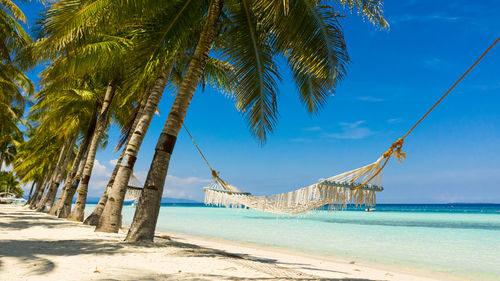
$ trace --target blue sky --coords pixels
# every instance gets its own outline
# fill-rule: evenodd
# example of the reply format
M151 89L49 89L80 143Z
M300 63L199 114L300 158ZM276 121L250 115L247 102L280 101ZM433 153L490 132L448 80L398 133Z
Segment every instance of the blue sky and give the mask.
M316 182L320 178L328 177L375 161L392 143L402 136L500 34L500 2L493 0L470 1L428 0L399 1L386 0L384 10L391 27L389 31L380 31L354 13L346 12L348 16L342 20L347 44L352 61L346 78L319 114L310 116L300 104L288 70L282 69L283 80L280 85L279 108L279 124L265 146L261 146L249 133L247 125L230 100L213 90L197 91L186 118L186 124L211 163L229 183L257 195L262 195L288 191ZM407 138L404 149L409 157L402 165L393 159L383 172L384 191L378 195L378 203L500 202L500 66L500 46L497 46L425 121ZM203 200L202 187L210 182L210 173L185 132L181 132L173 155L164 195L171 197ZM134 174L143 181L154 153L154 147L173 100L173 94L166 91L160 105L160 116L155 116L140 152ZM112 150L118 139L118 129L111 128L109 148L99 152L90 185L89 196L100 196L119 153ZM27 3L23 5L32 25L36 15L40 10L40 4ZM38 80L36 69L30 76L34 81Z

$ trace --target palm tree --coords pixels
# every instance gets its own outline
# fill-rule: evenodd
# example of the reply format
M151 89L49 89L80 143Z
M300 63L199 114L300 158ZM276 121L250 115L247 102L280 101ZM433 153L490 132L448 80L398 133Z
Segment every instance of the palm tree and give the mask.
M34 87L31 82L20 69L20 60L17 55L31 40L27 33L22 27L19 22L26 23L27 19L20 9L10 0L1 0L0 3L0 166L5 160L12 161L16 150L16 145L22 138L22 134L18 126L21 121L24 110L25 102L26 104L24 93L31 95L34 91Z
M65 173L66 168L70 160L73 155L73 151L77 138L77 133L72 136L65 137L64 143L60 150L59 158L54 172L50 181L47 191L37 205L37 211L48 212L55 198L58 188L63 177Z
M139 54L134 61L147 61L145 70L154 68L147 65L160 65L159 71L144 71L144 73L158 73L150 91L143 98L147 100L144 108L139 116L137 126L132 130L132 134L124 150L124 157L127 161L120 162L113 173L109 191L101 199L98 206L92 215L92 222L102 212L101 220L96 229L98 231L117 232L120 226L120 215L128 185L139 150L168 81L176 86L181 82L177 79L185 70L186 62L191 58L187 55L193 52L196 45L196 34L202 27L199 19L203 17L203 9L199 9L200 2L192 1L173 1L161 11L136 25L141 27L136 30L133 39L135 48L130 53ZM230 64L211 57L207 62L208 66L205 70L203 84L209 84L217 88L222 88L230 93L232 70ZM159 54L163 55L166 59L158 59ZM107 196L114 199L106 202ZM102 207L105 201L104 210Z
M20 177L22 182L27 182L32 179L36 179L41 182L37 187L30 203L31 208L37 206L43 195L46 187L56 167L53 162L53 159L58 157L63 140L57 138L57 134L53 131L49 130L37 130L33 137L28 141L21 145L14 164L14 172Z
M85 164L81 177L76 204L68 219L81 221L86 203L88 184L90 179L97 150L104 132L109 125L115 94L120 91L122 63L128 44L126 38L120 37L120 26L106 25L92 26L82 30L71 22L85 20L86 24L90 22L80 15L82 11L95 12L96 2L108 4L113 1L82 1L60 1L52 3L47 7L47 11L44 17L40 22L40 40L35 44L34 48L41 58L54 61L46 78L50 83L49 87L64 88L69 84L74 83L75 79L81 80L84 85L93 84L93 89L100 93L102 92L104 97L97 111L97 119L93 134L90 138ZM65 216L67 212L60 209L70 204L76 186L67 184L59 205L52 211L53 215L59 212L59 216ZM74 162L70 173L74 175L77 171L79 165ZM124 112L131 107L129 103L121 108ZM80 149L79 158L85 153ZM103 6L97 5L97 12Z
M216 35L221 10L225 7L225 14L229 19L224 43L220 47L220 53L231 61L236 69L237 84L235 98L239 109L249 121L252 132L261 140L265 141L267 134L275 126L277 117L276 105L278 70L274 62L274 57L279 54L286 59L291 69L300 93L301 100L309 111L314 111L321 107L328 95L345 74L345 65L348 59L342 33L337 20L338 14L331 8L317 5L316 1L230 1L212 0L208 9L203 29L187 71L180 86L164 127L157 144L155 152L126 241L152 240L159 211L162 193L170 159L180 130L193 95L200 80ZM386 23L377 9L379 1L339 1L343 4L362 4L359 8L369 19L383 27Z
M49 214L55 215L61 218L65 218L70 214L72 200L76 191L78 187L81 176L83 172L83 168L87 158L87 153L90 142L90 137L94 134L96 122L96 116L95 112L92 112L88 126L87 130L79 146L78 152L73 162L69 172L65 181L65 183L57 200L52 207L49 212Z
M0 171L0 194L15 194L16 197L22 197L24 192L23 191L19 186L19 182L16 178L12 173L13 172Z

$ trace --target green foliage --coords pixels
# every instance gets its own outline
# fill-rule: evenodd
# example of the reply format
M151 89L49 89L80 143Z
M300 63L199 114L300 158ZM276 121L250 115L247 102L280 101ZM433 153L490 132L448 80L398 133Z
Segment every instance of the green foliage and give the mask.
M2 194L5 192L11 194L11 193L16 195L16 197L22 197L24 193L19 184L19 181L17 181L12 172L0 171L0 194Z
M174 66L168 81L168 89L174 91L182 83L196 46L211 0L70 0L48 1L37 23L38 38L34 43L19 23L26 23L26 18L13 0L0 0L0 162L14 165L14 171L21 182L39 181L50 172L51 162L58 154L65 139L76 134L83 140L98 116L108 81L118 81L116 93L110 107L109 126L116 125L122 130L122 140L129 134L133 119L142 103L148 96L156 80L168 66ZM344 78L350 61L341 23L346 14L356 13L382 30L389 27L383 16L381 0L225 0L221 15L217 23L217 34L200 83L203 88L208 85L234 100L237 109L247 121L251 132L262 144L278 123L279 84L282 72L290 71L297 90L298 99L309 113L316 113L322 108ZM34 86L24 73L27 67L41 62L47 65L40 75L40 89L35 95ZM26 105L32 95L34 103L26 120L22 120ZM30 131L23 134L19 127L24 124ZM277 66L280 59L286 62L284 69ZM101 144L105 145L107 141L105 136ZM25 135L30 139L24 142Z
M34 85L27 77L23 71L26 63L18 56L31 40L27 33L19 23L26 23L26 18L22 12L12 0L0 0L0 163L9 164L13 162L16 155L18 146L23 140L23 135L19 126L23 123L22 119L27 101L27 95L32 95L34 92Z

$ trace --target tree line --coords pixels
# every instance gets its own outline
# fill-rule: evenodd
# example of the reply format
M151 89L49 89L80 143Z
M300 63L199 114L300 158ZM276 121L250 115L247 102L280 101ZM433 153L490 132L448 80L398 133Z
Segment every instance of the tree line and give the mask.
M299 101L310 114L319 111L346 75L349 58L341 24L343 17L356 13L380 29L389 28L383 16L382 0L169 0L69 0L47 1L29 35L22 25L28 21L14 0L0 0L0 159L2 164L13 166L13 174L24 184L32 184L27 204L32 208L62 218L96 226L96 231L117 233L121 225L121 213L125 196L139 151L164 92L172 92L173 103L163 128L159 135L152 160L126 241L149 241L153 239L167 172L176 141L196 89L208 85L231 100L248 124L250 132L259 142L264 143L277 124L279 87L282 71L289 71L295 84ZM108 145L107 132L112 125L120 128L121 138L116 147L121 153L97 206L89 217L84 217L88 188L98 150ZM25 72L37 65L43 65L37 91ZM285 65L278 64L278 60L284 61Z

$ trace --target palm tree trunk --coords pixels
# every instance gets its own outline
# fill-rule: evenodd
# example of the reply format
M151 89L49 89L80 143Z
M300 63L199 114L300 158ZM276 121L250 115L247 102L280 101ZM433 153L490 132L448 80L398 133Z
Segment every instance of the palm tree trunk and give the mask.
M171 73L173 67L173 63L169 63L156 80L141 115L138 119L137 125L134 130L132 135L124 150L125 154L118 167L117 173L109 193L109 199L107 201L97 224L96 231L107 232L117 232L121 226L121 213L125 196L129 182L140 147L149 127L162 96Z
M83 224L89 225L96 226L101 216L108 199L109 192L114 182L123 158L125 154L126 148L129 142L132 135L133 134L129 133L125 142L125 144L114 168L111 176L101 197L96 207L90 215L84 220ZM133 132L137 126L139 120L143 113L147 98L142 98L139 109L136 114L130 131Z
M116 177L117 171L118 173L118 168L123 158L125 150L125 148L123 148L120 156L115 166L111 176L101 197L100 198L96 207L93 211L83 222L83 224L95 226L98 222L108 198L109 189L110 189Z
M71 186L76 175L81 162L84 155L88 147L89 142L87 137L81 143L70 170L66 178L65 183L58 197L58 198L49 211L49 214L57 216L65 199L66 199L67 195L66 195L68 190Z
M35 179L34 181L33 179L32 185L30 189L30 193L29 194L25 205L28 205L31 200L31 198L34 187L36 183Z
M83 156L77 172L73 179L69 183L65 183L65 186L69 185L61 201L61 205L56 212L56 216L59 218L67 218L71 211L72 201L80 182L81 177L83 173L86 161L88 154L88 144L84 156Z
M35 193L30 203L30 208L34 208L36 205L38 201L41 196L42 193L43 195L44 188L50 175L52 170L52 165L46 172L44 176L42 181L35 191Z
M74 162L70 172L70 177L66 181L60 196L61 198L59 205L55 211L55 215L60 218L66 218L69 214L71 210L72 201L75 193L78 187L85 163L87 158L90 141L95 132L96 125L97 119L97 114L98 113L94 112L92 119L89 124L89 126L82 142L77 156L74 161L80 161L77 163Z
M50 189L52 189L53 183L54 181L61 169L65 158L65 154L69 145L70 139L66 139L64 143L62 148L61 148L57 163L50 177L50 179L49 184L44 188L48 191L41 196L39 201L37 202L36 207L37 211L41 211L41 207L45 202L47 198Z
M42 200L38 211L47 212L49 211L53 203L59 187L61 181L64 175L66 169L73 153L73 149L77 139L77 133L70 139L71 143L65 148L65 156L61 166L55 173L53 181L46 194Z
M108 85L97 123L95 132L90 143L89 150L84 169L80 186L74 208L68 217L68 220L77 221L83 221L84 212L86 204L88 186L92 171L98 146L101 140L102 134L107 124L109 107L116 91L117 80L112 80Z
M178 134L180 130L188 108L197 86L200 82L215 35L218 20L223 4L223 0L212 0L207 14L207 18L200 36L195 52L182 82L156 146L155 153L136 210L133 221L126 238L125 241L152 241L153 239L166 177L170 160Z

